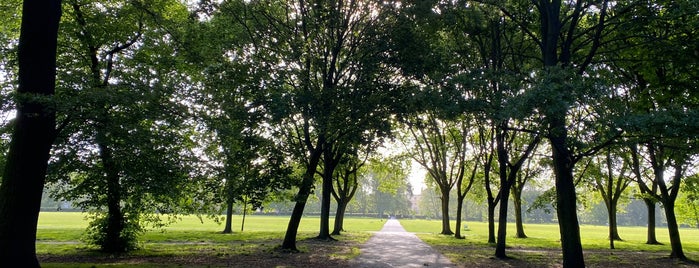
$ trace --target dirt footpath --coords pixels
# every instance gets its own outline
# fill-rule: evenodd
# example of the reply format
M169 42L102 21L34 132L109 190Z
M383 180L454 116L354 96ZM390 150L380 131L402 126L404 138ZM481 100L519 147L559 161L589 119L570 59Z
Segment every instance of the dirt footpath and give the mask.
M361 252L359 256L351 261L352 267L374 268L397 267L457 267L451 261L418 238L413 234L406 231L397 220L393 219L387 221L381 231L377 232L369 239L367 243L360 247Z

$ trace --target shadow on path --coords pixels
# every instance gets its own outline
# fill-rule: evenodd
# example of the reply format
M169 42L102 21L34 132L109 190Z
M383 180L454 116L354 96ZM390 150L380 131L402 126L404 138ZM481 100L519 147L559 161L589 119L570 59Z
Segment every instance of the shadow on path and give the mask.
M413 234L406 231L397 220L392 219L387 221L381 231L375 233L364 245L360 247L361 252L359 256L350 262L354 267L373 268L398 267L456 267L446 257L425 243Z

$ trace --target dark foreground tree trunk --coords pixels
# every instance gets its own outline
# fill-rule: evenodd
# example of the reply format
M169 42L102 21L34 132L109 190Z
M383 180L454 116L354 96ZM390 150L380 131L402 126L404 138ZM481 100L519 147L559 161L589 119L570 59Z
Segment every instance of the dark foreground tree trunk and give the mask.
M463 202L465 197L465 193L463 196L459 196L457 202L457 213L456 217L455 234L455 238L459 239L463 239L465 237L461 235L462 216L463 204Z
M555 178L557 207L556 207L561 237L561 241L563 256L563 266L568 268L573 267L585 267L582 247L581 245L579 225L577 214L577 209L575 187L574 182L572 156L566 147L564 137L552 137L550 139L553 155ZM551 130L565 132L563 123L564 117L558 127Z
M317 149L312 151L308 164L296 197L296 203L292 212L281 248L282 249L296 252L298 250L296 246L296 238L299 226L308 197L310 194L314 181L315 172L320 159L320 151Z
M676 258L682 260L688 260L684 253L681 241L681 239L674 209L674 202L664 202L663 205L667 221L669 235L671 247L671 253L670 258Z
M449 208L449 194L450 190L446 187L440 187L442 197L441 195L440 201L441 200L442 223L442 230L440 234L447 235L452 235L454 234L451 229L450 225Z
M495 209L497 205L497 202L489 200L488 203L488 209L487 207L488 213L488 243L492 244L496 243L495 232L495 221L494 217L495 213Z
M47 99L41 99L41 97L52 97L55 91L56 57L57 32L61 14L61 0L44 1L25 0L23 4L21 30L18 51L19 73L19 82L16 117L2 183L0 187L0 267L39 267L35 252L36 230L50 149L55 137L55 110L51 109Z
M617 206L618 200L611 200L609 205L608 206L609 229L610 238L611 240L622 241L622 240L618 232L617 215L616 216Z
M332 184L332 177L324 175L322 181L321 211L319 233L317 238L323 240L331 240L329 225L330 211Z
M495 253L495 257L500 258L507 258L506 253L506 237L508 205L509 197L510 193L509 193L511 185L508 181L501 185L500 196L501 196L499 210L498 228L496 249Z
M232 230L232 226L233 206L233 202L231 201L227 201L229 202L226 202L227 209L226 210L226 220L224 230L221 232L225 234L229 234L233 232Z
M121 206L122 196L120 181L120 177L111 148L107 144L107 136L103 130L98 130L98 141L103 169L105 173L107 198L107 224L104 230L105 237L103 241L99 241L102 250L106 252L126 252L129 248L129 244L133 242L124 236L125 221Z
M646 244L656 245L661 244L657 239L656 234L656 211L655 200L648 198L644 198L643 200L646 205L648 213L647 226L647 239Z
M344 221L344 216L348 202L344 200L339 200L338 202L337 209L335 217L334 226L333 230L331 234L334 235L340 235L342 231L344 231L343 223Z

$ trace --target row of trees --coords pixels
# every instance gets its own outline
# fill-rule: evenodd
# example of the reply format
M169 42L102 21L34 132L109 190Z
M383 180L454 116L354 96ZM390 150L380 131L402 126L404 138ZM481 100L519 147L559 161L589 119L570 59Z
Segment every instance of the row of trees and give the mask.
M66 0L42 4L24 1L20 29L19 7L3 9L2 58L4 108L9 114L13 103L17 108L16 118L6 124L13 130L0 191L0 249L30 266L37 265L34 250L37 214L45 179L58 186L54 196L72 200L95 215L90 227L92 240L107 252L128 251L144 223L165 224L162 215L189 213L214 214L238 201L256 206L272 192L292 187L297 194L282 248L296 251L296 232L308 199L320 179L321 207L320 239L330 239L330 200L334 196L341 212L358 188L357 173L385 139L399 137L409 155L426 169L440 190L443 220L447 221L450 191L455 187L458 210L476 181L483 181L492 231L496 206L499 210L496 254L504 258L509 194L518 197L531 174L527 165L538 165L551 172L565 267L584 266L577 214L577 180L591 173L611 212L624 186L618 178L634 178L649 207L662 203L669 226L673 257L684 259L673 206L697 154L697 80L699 8L693 1L565 1L555 0L519 1L375 1L353 0L200 1L196 3L171 0L131 1ZM543 147L549 160L532 164L531 156ZM441 233L453 233L445 222ZM406 169L396 166L380 172Z

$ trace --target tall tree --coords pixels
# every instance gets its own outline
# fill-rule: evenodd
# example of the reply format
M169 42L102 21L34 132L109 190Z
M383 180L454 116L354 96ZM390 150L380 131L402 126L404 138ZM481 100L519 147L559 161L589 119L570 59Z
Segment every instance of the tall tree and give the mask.
M569 125L571 121L567 120L577 103L589 97L589 89L581 84L585 74L591 71L590 67L597 55L598 50L608 29L606 25L614 18L613 13L624 5L613 5L611 12L609 1L592 2L583 0L570 1L551 0L528 1L476 1L486 3L498 9L538 46L540 64L535 71L538 82L533 89L528 91L526 95L539 100L535 105L542 116L542 132L551 145L552 151L553 166L555 177L557 213L559 222L564 267L585 267L576 210L576 198L573 171L576 163L581 157L598 149L606 143L606 138L598 145L579 146L570 135Z
M358 179L358 177L365 163L367 158L359 158L362 157L355 154L347 154L341 163L334 179L334 185L332 190L332 194L337 204L332 235L340 235L343 230L344 232L344 217L349 203L353 198L357 191L360 185Z
M296 234L309 195L313 187L316 173L324 153L333 148L334 144L349 136L382 133L387 133L388 121L386 104L390 104L389 75L378 75L382 69L378 59L382 54L382 25L385 21L384 5L371 1L350 0L310 2L289 0L285 1L262 1L258 2L230 1L221 9L232 13L221 15L234 15L246 28L252 45L262 64L270 66L275 80L265 81L264 86L282 88L284 92L277 95L271 108L274 112L272 118L273 132L284 139L283 147L301 163L305 171L302 179L297 186L299 190L295 199L296 203L282 245L283 249L296 251ZM323 188L324 208L329 210L332 181ZM323 232L329 229L327 221L323 220Z
M455 234L450 227L449 202L451 191L456 183L462 181L466 171L467 140L469 136L468 130L465 126L468 122L457 122L439 119L434 112L405 119L407 136L403 142L408 153L414 160L427 170L429 177L433 179L440 191L442 227L440 234L449 235Z
M24 0L22 7L22 18L17 57L19 63L17 97L16 101L17 111L10 146L0 187L0 241L0 263L6 266L40 267L35 252L36 231L41 198L44 186L50 150L55 138L56 111L53 97L55 92L57 38L59 22L61 17L61 1L34 1Z
M633 158L632 168L649 210L649 220L653 215L650 210L654 208L656 202L661 202L668 224L668 229L672 251L669 256L680 259L686 259L682 246L674 209L677 196L687 172L689 162L697 153L695 146L697 139L697 126L695 118L697 114L697 79L699 75L696 66L698 58L696 29L699 24L698 7L691 1L659 1L657 2L642 2L633 6L633 13L628 15L628 20L634 22L625 28L632 31L621 31L622 34L632 32L636 34L628 34L626 44L631 47L614 55L619 59L614 62L615 71L625 79L627 104L629 108L629 114L624 126L631 132L629 144ZM648 243L656 243L650 228L652 224L649 221ZM641 172L647 167L653 174Z
M167 211L172 215L192 208L197 202L181 202L195 192L193 188L197 172L194 167L193 143L189 135L192 127L189 123L185 84L187 65L182 64L176 41L181 37L178 33L188 16L187 8L177 1L121 2L105 2L72 0L66 6L65 29L60 41L64 50L60 58L59 78L62 82L58 93L64 100L60 108L61 127L50 168L52 182L67 186L58 188L56 195L75 201L78 206L93 213L94 218L88 229L88 236L106 252L122 252L136 247L136 238L146 223L165 224L153 211Z
M500 198L498 232L495 256L499 258L506 258L505 248L506 244L506 230L510 190L516 179L523 165L538 145L540 141L539 135L535 133L530 135L526 141L522 142L525 147L521 149L521 153L518 152L520 149L515 147L519 144L515 139L516 134L512 133L508 134L508 130L509 126L507 121L503 121L496 130L496 143L497 151L500 182ZM517 154L512 157L512 152Z
M604 151L604 155L596 158L593 165L595 167L587 170L594 177L593 185L602 197L608 214L608 224L609 230L610 248L614 250L614 240L620 241L622 240L618 232L616 215L618 210L618 203L624 192L631 182L630 176L631 165L629 156L625 158L612 154L611 148L608 148Z

